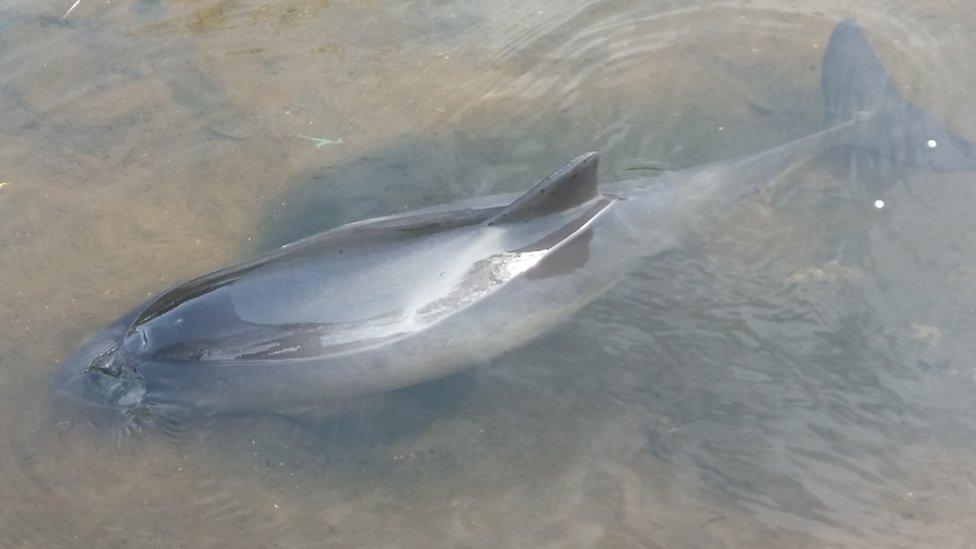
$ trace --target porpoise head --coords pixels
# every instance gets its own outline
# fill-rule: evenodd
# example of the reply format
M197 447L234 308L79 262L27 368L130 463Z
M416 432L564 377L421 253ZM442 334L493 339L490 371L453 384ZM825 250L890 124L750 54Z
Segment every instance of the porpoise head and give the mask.
M99 333L89 342L69 357L56 371L52 384L52 389L60 401L65 401L91 409L109 412L114 416L120 414L133 419L144 411L145 383L135 367L135 361L127 354L123 344L124 324L117 323Z

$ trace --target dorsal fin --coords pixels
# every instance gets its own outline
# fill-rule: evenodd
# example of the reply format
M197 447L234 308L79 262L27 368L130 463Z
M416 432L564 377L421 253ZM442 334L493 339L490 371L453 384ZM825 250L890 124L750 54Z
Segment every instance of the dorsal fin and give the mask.
M597 179L596 174L599 157L598 152L588 152L577 157L540 181L528 191L485 222L489 225L514 222L562 211L586 202L597 195Z

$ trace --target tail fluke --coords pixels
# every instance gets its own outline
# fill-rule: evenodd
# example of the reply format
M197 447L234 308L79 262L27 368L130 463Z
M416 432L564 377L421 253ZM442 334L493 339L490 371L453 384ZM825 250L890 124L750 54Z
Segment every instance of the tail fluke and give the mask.
M837 25L832 33L824 56L822 70L822 84L826 107L827 124L832 126L850 119L858 112L871 111L881 111L897 106L902 101L896 88L871 47L859 25L854 20L847 20Z
M891 167L924 169L935 171L976 171L976 145L950 131L923 111L903 99L871 47L859 25L854 20L847 20L837 25L832 34L824 56L822 80L828 126L834 126L843 123L859 115L866 116L866 123L860 124L850 144L852 154L870 154Z

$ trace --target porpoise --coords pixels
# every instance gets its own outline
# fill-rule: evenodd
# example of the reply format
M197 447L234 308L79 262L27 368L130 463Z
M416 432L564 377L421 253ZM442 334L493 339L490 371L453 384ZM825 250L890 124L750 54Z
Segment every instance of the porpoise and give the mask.
M743 198L784 181L786 173L829 152L841 159L871 158L870 162L903 170L967 171L976 169L975 146L902 99L855 21L844 21L834 29L823 60L822 81L826 104L825 130L750 157L597 186L597 152L583 153L519 195L496 195L353 223L299 241L242 264L224 268L179 285L127 313L67 359L56 372L53 388L59 396L115 410L129 417L176 417L255 412L290 414L417 384L457 372L520 346L574 314L648 259L682 246L729 213Z

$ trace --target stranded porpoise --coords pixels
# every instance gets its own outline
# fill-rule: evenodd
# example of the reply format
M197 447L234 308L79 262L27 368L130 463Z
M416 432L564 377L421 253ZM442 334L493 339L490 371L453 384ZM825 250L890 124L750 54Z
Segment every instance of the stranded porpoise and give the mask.
M731 210L740 199L783 180L787 172L830 151L850 160L858 155L895 168L958 171L976 169L975 147L902 99L855 22L846 20L835 28L825 54L822 76L827 118L826 130L751 157L597 187L597 153L582 154L519 196L495 196L353 223L285 246L265 256L191 280L134 309L96 336L59 367L53 387L60 395L132 416L204 416L232 412L291 413L416 384L450 374L522 345L587 305L643 260L679 246Z

